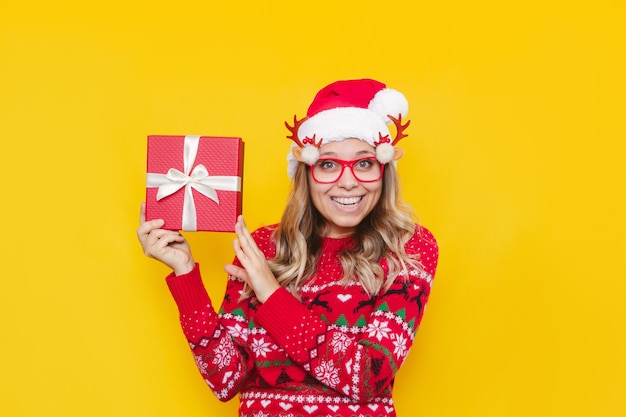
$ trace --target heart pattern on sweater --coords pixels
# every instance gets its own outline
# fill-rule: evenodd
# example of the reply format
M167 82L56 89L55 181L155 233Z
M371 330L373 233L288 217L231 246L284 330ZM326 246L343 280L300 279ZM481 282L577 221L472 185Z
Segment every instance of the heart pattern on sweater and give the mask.
M283 402L279 402L279 406L285 410L287 411L293 407L293 405L288 403Z

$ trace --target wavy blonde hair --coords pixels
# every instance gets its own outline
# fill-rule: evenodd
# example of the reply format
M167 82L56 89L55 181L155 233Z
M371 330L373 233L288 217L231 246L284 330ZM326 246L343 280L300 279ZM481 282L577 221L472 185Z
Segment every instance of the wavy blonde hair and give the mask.
M421 268L418 256L407 254L404 247L407 242L415 233L415 224L411 207L401 199L398 175L393 164L387 164L384 171L382 192L379 200L371 212L357 227L355 244L340 254L340 259L344 273L342 283L345 285L355 279L361 283L371 296L387 289L398 275L406 271L409 266ZM327 233L326 221L314 206L310 195L309 182L309 167L301 162L297 167L287 205L279 224L273 233L273 239L276 245L276 256L268 262L280 285L286 287L295 295L306 280L315 274L318 261L320 257L323 238ZM386 280L379 262L385 258L389 267L389 273Z

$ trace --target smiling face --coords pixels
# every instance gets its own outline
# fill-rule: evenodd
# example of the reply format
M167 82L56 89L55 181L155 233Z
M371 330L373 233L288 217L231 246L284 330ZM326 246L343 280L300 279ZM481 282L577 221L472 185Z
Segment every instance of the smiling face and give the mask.
M341 237L353 234L356 228L360 223L372 210L379 201L382 191L382 180L371 182L361 182L357 180L349 168L345 168L338 181L328 184L321 184L316 182L309 170L308 178L311 197L313 204L326 221L328 228L328 237ZM362 140L352 138L325 144L320 147L320 159L329 158L344 160L348 161L367 157L375 155L375 148Z

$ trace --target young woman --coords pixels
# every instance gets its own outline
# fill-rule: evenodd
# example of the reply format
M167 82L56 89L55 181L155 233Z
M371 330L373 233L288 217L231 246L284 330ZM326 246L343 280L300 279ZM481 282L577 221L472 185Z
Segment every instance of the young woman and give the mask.
M396 416L392 396L394 377L408 355L426 306L438 258L438 248L430 231L414 222L410 207L401 199L395 165L403 151L395 146L409 123L401 123L409 108L403 95L372 79L337 81L318 92L303 120L294 119L290 137L293 141L288 170L293 182L290 198L280 223L249 232L241 216L235 225L234 262L225 267L229 279L221 307L217 312L202 283L200 271L183 236L176 232L162 229L162 220L145 221L143 204L137 233L145 254L166 264L174 271L165 279L180 312L181 324L200 373L217 398L226 401L238 394L240 417L310 416ZM387 124L396 124L395 138L391 138Z

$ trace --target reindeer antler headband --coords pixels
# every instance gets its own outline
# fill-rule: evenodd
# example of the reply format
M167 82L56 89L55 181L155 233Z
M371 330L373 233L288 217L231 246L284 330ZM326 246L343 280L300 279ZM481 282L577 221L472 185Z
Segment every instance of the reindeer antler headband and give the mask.
M306 118L298 119L295 115L293 125L285 124L291 134L287 138L293 140L292 151L288 157L289 163L288 174L292 178L298 163L314 164L319 157L319 147L324 143L351 138L357 138L367 142L376 148L377 159L383 164L400 159L403 151L395 146L398 141L407 136L404 132L411 122L401 123L408 111L408 104L404 95L395 90L387 88L385 84L369 79L338 81L327 86L318 92L308 110ZM393 123L396 127L396 137L392 140L387 125Z

